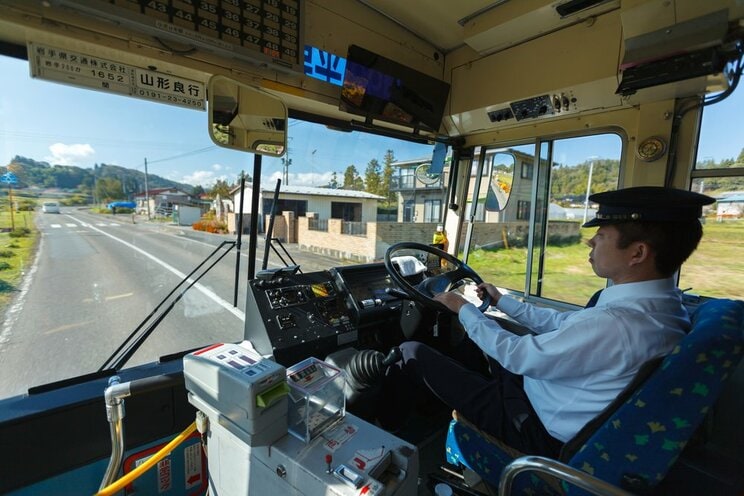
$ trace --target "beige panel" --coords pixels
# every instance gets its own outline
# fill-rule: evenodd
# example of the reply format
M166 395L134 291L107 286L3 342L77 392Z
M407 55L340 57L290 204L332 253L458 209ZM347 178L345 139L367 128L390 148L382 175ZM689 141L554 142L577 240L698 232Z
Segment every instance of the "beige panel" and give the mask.
M621 37L619 13L613 12L599 18L592 25L580 24L467 64L452 69L451 113L455 114L496 104L513 101L590 81L616 76Z
M628 152L628 163L635 165L626 169L625 174L626 184L631 184L635 186L648 185L663 185L669 150L657 160L652 162L644 162L637 157L636 152L638 145L645 139L652 136L662 137L668 145L673 121L674 103L673 99L665 101L641 105L638 117L637 130L635 134L636 138Z

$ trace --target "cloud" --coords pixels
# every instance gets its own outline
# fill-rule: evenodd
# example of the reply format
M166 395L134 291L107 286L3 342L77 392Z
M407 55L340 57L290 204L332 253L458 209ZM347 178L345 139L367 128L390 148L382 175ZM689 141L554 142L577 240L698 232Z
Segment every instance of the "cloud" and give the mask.
M223 175L217 175L212 171L199 170L194 172L193 173L182 177L179 182L190 184L194 186L199 185L206 187L212 186L216 180L227 180L227 176Z
M87 144L73 144L69 145L61 143L55 143L48 148L53 155L45 157L46 161L53 165L79 165L89 157L95 154L95 151L91 145Z
M222 169L224 167L220 164L213 164L212 167L213 170L218 171Z
M331 180L333 172L318 173L313 172L309 173L288 173L289 184L292 186L314 186L318 187L327 185ZM262 181L264 185L268 184L275 185L277 179L283 179L283 173L279 171L275 171L268 177L262 175ZM343 182L343 175L337 173L337 181Z

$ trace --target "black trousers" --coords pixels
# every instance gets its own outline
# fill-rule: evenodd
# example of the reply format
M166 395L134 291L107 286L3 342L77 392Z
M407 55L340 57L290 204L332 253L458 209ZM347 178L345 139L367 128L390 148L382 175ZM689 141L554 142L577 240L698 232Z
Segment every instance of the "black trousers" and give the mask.
M524 391L522 377L511 373L492 360L486 362L485 356L472 341L466 339L465 350L460 349L459 362L420 342L409 341L401 344L402 359L389 368L385 382L385 390L394 403L394 409L385 409L388 416L393 412L400 419L407 418L415 405L417 391L425 387L447 406L456 410L481 429L523 453L557 457L563 444L548 433L535 412Z

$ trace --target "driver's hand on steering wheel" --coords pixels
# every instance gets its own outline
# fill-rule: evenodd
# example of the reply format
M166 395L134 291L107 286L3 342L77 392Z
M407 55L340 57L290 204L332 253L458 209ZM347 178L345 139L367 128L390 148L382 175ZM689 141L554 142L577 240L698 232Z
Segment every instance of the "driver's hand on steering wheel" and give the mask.
M502 295L500 291L491 283L482 282L476 286L476 294L481 300L485 300L486 292L491 298L491 305L494 306L498 303L499 300Z
M439 302L445 306L455 314L459 314L461 307L469 302L464 298L458 294L453 292L449 292L445 291L434 296L432 300Z

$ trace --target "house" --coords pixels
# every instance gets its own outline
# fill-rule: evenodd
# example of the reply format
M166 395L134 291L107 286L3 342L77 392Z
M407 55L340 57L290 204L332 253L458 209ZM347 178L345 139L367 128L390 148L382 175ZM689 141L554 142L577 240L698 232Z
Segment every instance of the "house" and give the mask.
M595 217L597 210L596 205L592 204L586 208L572 207L563 207L555 203L550 203L548 216L549 220L571 220L576 221L580 220L584 222Z
M397 170L391 179L390 191L397 193L398 203L397 209L398 213L397 222L407 222L434 223L441 222L443 213L443 207L446 203L446 185L444 181L445 174L433 175L426 174L428 164L432 162L430 158L395 162L391 165Z
M744 217L744 192L736 192L726 196L717 200L717 207L716 216L718 221L721 221L725 219L739 219Z
M297 225L291 220L301 217L312 217L311 225L320 227L327 225L328 219L338 219L346 223L356 223L358 229L363 229L364 223L376 220L378 201L385 197L361 191L303 186L293 186L282 184L279 192L276 210L277 214L286 218L284 229L288 230L283 237L279 235L280 226L274 225L274 236L293 242L296 238ZM244 214L243 223L245 232L249 224L252 207L250 200L252 196L252 184L246 184L243 199L242 210L240 206L240 186L231 190L232 201L236 211L240 210ZM258 212L260 216L258 222L259 232L263 232L267 226L268 216L271 213L275 188L263 187L259 199ZM236 230L234 219L228 222L228 226L232 233Z
M171 216L175 205L196 205L201 202L192 198L190 194L176 188L160 188L158 189L151 189L146 193L137 194L133 198L137 205L136 210L137 214L148 214L156 216Z
M515 149L502 150L488 149L485 158L488 167L484 168L484 176L480 182L479 192L475 194L476 182L475 167L471 173L468 191L468 200L464 215L469 218L474 196L476 199L476 220L492 223L501 222L528 221L535 157ZM420 159L396 162L392 165L398 170L391 180L391 191L398 193L398 222L435 223L442 221L443 209L447 202L446 193L449 174L451 157L448 157L442 174L434 176L426 174L426 167L431 159Z

